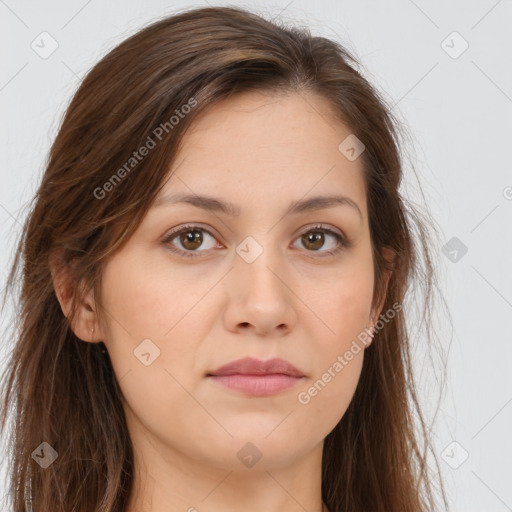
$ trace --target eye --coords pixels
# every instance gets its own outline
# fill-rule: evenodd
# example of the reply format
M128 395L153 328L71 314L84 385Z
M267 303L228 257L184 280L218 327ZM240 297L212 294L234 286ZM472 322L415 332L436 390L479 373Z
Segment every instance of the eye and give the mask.
M171 251L187 257L195 257L195 252L203 252L215 246L214 244L201 251L196 250L203 244L205 238L202 233L204 233L213 240L215 239L208 230L196 225L187 225L178 230L172 231L163 241L163 243L168 245ZM181 247L176 248L172 242L175 238L180 245Z
M330 255L334 255L351 246L351 243L343 236L335 231L320 225L315 226L302 233L298 240L302 243L302 245L308 249L308 252L317 252L321 253L322 257ZM328 250L319 251L325 245L326 235L335 240L328 245Z
M195 253L201 252L205 252L215 247L216 243L211 243L201 250L197 250L204 245L205 235L207 241L209 236L214 242L216 238L207 230L197 225L186 225L179 229L174 230L166 236L162 242L173 252L186 257L201 257ZM319 253L323 257L336 254L353 245L344 236L331 229L318 225L303 232L298 239L307 250L307 252ZM326 243L326 235L333 240L328 246L328 250L320 250Z

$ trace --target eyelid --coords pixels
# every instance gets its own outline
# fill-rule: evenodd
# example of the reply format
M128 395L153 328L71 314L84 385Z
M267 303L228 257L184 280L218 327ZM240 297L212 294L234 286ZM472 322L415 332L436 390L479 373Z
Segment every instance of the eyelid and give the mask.
M181 225L175 228L168 232L161 238L161 242L165 245L170 245L170 242L180 234L183 232L194 231L194 230L203 231L209 234L213 238L218 241L221 237L215 233L215 231L210 228L206 228L200 223L186 223L188 224ZM185 251L185 255L193 255L193 253L205 252L207 251ZM183 253L181 249L172 247L172 252Z
M351 248L353 245L353 240L346 236L344 232L338 228L331 227L330 225L325 225L321 223L316 223L316 224L300 228L300 229L294 240L303 235L310 232L320 231L336 238L339 244L338 248L328 251L306 251L307 253L312 254L318 253L318 254L327 256L331 255L335 255L344 250Z
M336 255L340 252L353 246L353 241L347 237L343 231L333 227L319 223L303 226L294 235L293 241L295 242L299 237L309 232L320 231L332 236L336 238L339 244L337 248L329 251L309 251L305 250L306 253L315 254L320 254L316 257L327 257L331 255ZM202 257L195 254L209 251L211 250L184 251L181 249L171 246L170 242L181 233L196 230L205 232L218 241L219 236L213 233L211 228L206 228L200 223L188 223L174 228L163 236L161 240L163 244L168 246L171 251L187 257Z
M334 234L338 235L344 239L348 241L348 237L344 233L343 231L335 227L328 224L318 223L314 223L303 226L296 231L294 235L296 237L300 236L310 231L319 230L324 230L328 232L332 232Z

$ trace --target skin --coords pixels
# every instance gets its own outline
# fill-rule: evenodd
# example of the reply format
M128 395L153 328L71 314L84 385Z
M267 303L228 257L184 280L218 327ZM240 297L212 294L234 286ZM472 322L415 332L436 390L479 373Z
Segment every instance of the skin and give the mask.
M321 467L323 440L343 416L354 394L363 364L363 349L307 404L299 403L298 393L310 388L365 329L377 320L380 308L371 312L374 279L365 189L360 158L350 162L337 147L352 131L329 116L327 100L313 94L266 95L252 91L220 102L201 115L185 137L177 162L159 197L180 193L207 195L235 203L241 210L239 217L205 211L188 204L163 204L152 208L128 243L110 259L104 271L101 304L108 313L103 323L95 313L101 305L88 295L72 329L84 342L105 342L123 393L123 404L135 454L135 485L127 512L220 511L321 512ZM248 356L263 359L280 357L289 361L307 375L297 386L270 397L251 397L221 386L206 377L207 372L233 360ZM346 204L282 217L290 202L318 195L346 195L358 205L362 215ZM318 224L345 234L354 244L335 255L322 255L339 244L331 234L316 244L300 238ZM179 235L165 245L162 240L173 228L198 223L204 240L198 248ZM133 354L143 339L151 339L161 353L148 367ZM250 264L235 251L248 235L254 238L264 251ZM236 455L247 442L252 442L263 456L253 467L245 467ZM190 258L169 251L169 246L193 253L198 257ZM64 313L68 312L64 294L59 295Z

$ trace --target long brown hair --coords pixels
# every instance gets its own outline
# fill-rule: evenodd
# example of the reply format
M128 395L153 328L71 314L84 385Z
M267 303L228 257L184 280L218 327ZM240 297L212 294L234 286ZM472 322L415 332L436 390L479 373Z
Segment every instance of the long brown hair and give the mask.
M386 101L358 70L358 60L336 41L312 36L306 28L287 27L235 6L190 9L152 23L114 48L89 71L71 101L52 146L42 180L23 228L5 289L17 292L15 344L4 376L2 402L2 433L12 410L9 448L12 511L25 512L30 504L39 512L90 512L100 510L124 511L132 488L133 451L120 400L120 390L104 343L82 343L70 328L79 298L90 289L101 305L101 277L104 263L134 233L164 182L181 140L194 119L207 107L236 93L253 90L284 93L316 92L329 100L334 118L345 123L366 147L362 154L375 273L374 303L395 311L393 320L385 322L366 351L359 385L345 415L325 439L322 468L322 497L331 512L415 512L437 509L428 456L430 452L440 473L430 434L421 412L412 370L405 300L414 282L425 300L420 321L431 341L430 314L435 278L427 216L414 209L399 193L404 166L399 125ZM74 309L66 319L55 294L50 262L57 262L73 276ZM58 460L43 470L32 454L45 442L58 453ZM388 266L381 253L386 247L397 253L393 267ZM134 158L134 150L155 143L143 158ZM385 271L393 271L384 297ZM447 507L441 479L442 500Z

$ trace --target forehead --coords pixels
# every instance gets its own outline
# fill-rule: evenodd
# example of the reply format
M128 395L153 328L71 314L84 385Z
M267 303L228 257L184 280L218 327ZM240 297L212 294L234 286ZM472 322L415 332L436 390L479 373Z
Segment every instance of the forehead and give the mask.
M173 168L179 179L170 179L159 196L178 192L230 196L237 196L246 200L268 201L281 195L284 202L310 195L339 193L350 197L359 204L361 210L367 209L361 157L351 162L339 149L339 144L351 134L351 129L339 121L335 121L327 99L313 93L276 94L256 92L247 92L218 102L200 114L184 137Z

